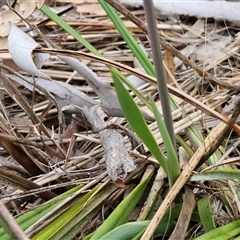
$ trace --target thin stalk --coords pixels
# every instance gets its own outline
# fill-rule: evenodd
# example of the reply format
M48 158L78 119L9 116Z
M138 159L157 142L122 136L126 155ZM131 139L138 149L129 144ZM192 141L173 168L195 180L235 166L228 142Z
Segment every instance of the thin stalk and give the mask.
M28 240L29 239L26 234L25 234L21 228L17 223L4 204L0 201L0 226L2 226L12 239L14 239L19 240L24 239Z
M166 77L164 68L163 64L159 38L157 28L155 16L155 12L152 0L144 0L144 8L149 31L148 30L149 35L153 58L156 74L158 88L163 114L164 121L170 137L173 145L176 151L176 145L173 124L171 109L168 90L166 81Z

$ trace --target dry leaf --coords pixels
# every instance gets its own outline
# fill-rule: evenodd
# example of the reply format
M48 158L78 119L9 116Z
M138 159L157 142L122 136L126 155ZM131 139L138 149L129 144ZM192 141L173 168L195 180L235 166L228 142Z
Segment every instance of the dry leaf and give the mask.
M53 80L51 81L41 78L37 78L34 84L33 78L27 78L30 83L31 81L32 85L24 81L20 78L14 75L8 74L7 75L7 76L16 82L20 83L22 85L31 91L37 91L41 94L44 94L41 92L36 88L34 86L35 83L36 84L54 95L57 102L60 108L70 105L75 105L81 108L81 107L88 106L90 107L97 104L97 102L92 99L82 92L77 90L76 88L69 84L64 82L56 81Z
M13 24L9 38L9 51L14 61L19 67L28 72L34 75L48 79L48 76L46 76L39 71L38 71L37 67L40 68L44 62L49 56L48 54L33 54L33 50L37 48L41 48L42 47L38 44L29 36ZM105 111L109 116L122 117L123 115L120 104L117 97L116 93L109 83L104 82L90 69L85 65L79 61L74 58L62 56L61 58L82 76L91 87L98 96L101 102L102 106ZM51 89L49 89L48 84L50 83L44 83L47 90L55 93L56 98L59 97L60 92L56 92L56 88L61 88L64 95L57 99L59 104L61 108L70 104L74 104L81 107L85 106L89 106L93 100L82 93L82 98L78 97L84 102L75 104L71 96L76 90L80 96L80 91L78 91L73 87L67 84L63 86L64 82L59 82L55 88L54 84L50 85ZM154 120L150 116L143 112L143 116L148 120ZM41 83L43 84L44 80L45 79L41 79ZM39 77L36 81L40 79ZM70 97L70 102L68 98ZM40 80L38 83L40 84Z
M196 202L194 194L192 190L186 186L185 187L185 191L183 195L183 203L182 207L176 226L171 234L171 235L169 238L169 240L173 240L177 239L181 240L182 239L186 239L187 233L188 228L193 211L196 205Z
M0 36L3 37L7 37L10 32L10 31L12 24L15 24L21 21L21 19L20 17L16 15L16 13L11 10L7 10L0 13ZM32 1L26 0L18 0L14 8L16 12L17 12L24 18L26 18L32 14L36 7L39 8L41 8L44 3L44 0L30 0Z
M8 39L5 37L1 38L0 39L0 47L1 45L0 49L8 49ZM6 59L10 59L11 57L9 53L1 53L0 56L1 58Z
M11 55L15 63L22 69L32 74L33 75L41 76L48 79L49 77L44 75L43 73L39 72L37 68L41 68L43 64L50 56L49 54L45 54L39 53L33 55L33 50L37 48L41 48L41 46L34 41L31 37L24 33L21 29L14 25L13 25L10 32L8 39L8 44L9 52Z
M105 161L107 172L110 178L114 181L118 181L125 179L127 173L132 171L135 167L133 160L129 156L128 151L125 146L124 141L124 137L116 130L111 128L107 128L111 123L105 121L106 115L100 106L96 105L90 108L88 107L84 107L83 110L87 120L91 124L94 131L98 132L104 149L105 155Z
M193 26L187 28L190 30L183 34L184 39L185 38L198 38L197 35L201 35L204 30L204 26L205 22L203 19L198 19L193 25ZM183 55L188 56L188 57L194 53L196 47L196 43L192 43L187 46L180 51ZM174 58L175 68L179 67L182 63L182 61L178 58L176 57Z
M99 3L94 3L90 4L77 6L77 11L81 13L86 13L98 15L106 15L105 11L103 9Z
M220 60L225 56L229 54L221 49L224 49L232 40L232 36L222 37L219 36L219 38L213 42L209 42L200 46L197 47L194 52L194 56L197 61L200 61L205 63L212 63L210 64L216 63Z
M172 53L166 49L165 52L164 62L166 67L171 74L171 75L175 77L175 68L174 59ZM167 83L170 84L174 82L172 78L168 73L167 71L166 74Z

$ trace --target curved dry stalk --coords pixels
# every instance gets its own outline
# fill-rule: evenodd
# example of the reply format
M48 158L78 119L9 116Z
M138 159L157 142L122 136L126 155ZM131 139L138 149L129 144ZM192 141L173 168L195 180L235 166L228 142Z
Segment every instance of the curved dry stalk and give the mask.
M122 70L125 70L132 74L134 74L140 78L155 85L156 85L156 79L144 73L138 71L132 68L112 60L106 59L102 57L96 56L95 55L81 52L70 51L64 50L56 50L43 48L41 49L37 49L33 51L47 53L56 54L75 57L76 58L82 58L87 59L96 60L107 65L112 66L118 68ZM176 88L169 85L167 85L168 87L169 92L187 102L191 104L200 110L209 115L215 117L223 122L228 124L230 119L222 115L214 110L203 104L199 101L182 91ZM240 137L240 127L236 124L232 124L231 127Z

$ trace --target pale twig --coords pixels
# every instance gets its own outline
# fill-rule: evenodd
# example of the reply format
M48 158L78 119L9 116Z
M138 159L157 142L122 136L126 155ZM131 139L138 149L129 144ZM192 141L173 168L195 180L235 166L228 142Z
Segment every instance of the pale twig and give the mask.
M23 240L27 240L29 239L17 223L3 203L0 200L0 218L1 224L11 237L11 239L20 240L25 239Z

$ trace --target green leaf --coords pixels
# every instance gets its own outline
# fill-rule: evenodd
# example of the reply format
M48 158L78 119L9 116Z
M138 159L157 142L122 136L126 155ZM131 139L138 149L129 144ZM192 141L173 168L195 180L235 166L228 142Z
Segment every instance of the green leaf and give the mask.
M44 4L40 10L43 14L44 14L50 19L53 21L59 26L67 32L78 41L84 45L87 49L93 53L98 56L102 56L91 44L80 35L70 26L60 17L55 13L46 5Z
M162 154L158 145L146 123L138 107L122 83L120 78L119 78L118 74L115 73L115 71L111 71L115 86L119 101L123 112L129 124L133 130L139 137L158 161L159 163L167 174L167 170L166 160L165 156Z
M109 232L113 229L121 225L125 222L136 205L141 197L151 177L152 173L147 177L148 178L143 179L131 193L123 200L111 214L105 221L94 233L90 239L93 240L99 239Z
M214 240L212 239L218 240L221 236L221 240L228 240L239 234L240 234L240 220L238 220L225 225L214 229L194 239L195 240Z
M190 157L192 157L194 154L194 152L185 141L184 139L177 134L178 135L175 135L177 141L183 148Z
M180 212L181 212L182 207L182 203L178 203L180 204L173 205L170 209L168 209L164 216L162 220L162 222L165 222L169 220L169 219L174 220L178 220ZM192 214L191 219L191 221L195 222L199 222L200 220L199 213L196 211L195 210Z
M227 232L228 233L223 233L223 234L214 238L211 239L220 240L227 240L232 239L236 240L237 238L234 237L239 236L240 232L240 228L236 228L232 230Z
M74 238L75 235L79 233L83 227L85 227L88 222L95 216L99 213L99 209L102 207L102 203L112 194L115 192L118 187L114 184L110 184L110 185L104 188L98 193L94 196L91 199L87 204L85 202L85 204L81 211L80 211L76 214L64 225L51 237L51 240L66 239L70 239ZM79 204L78 202L71 207L76 210ZM67 220L64 215L63 215L58 218L59 221L60 219L61 218ZM68 209L66 212L69 211Z
M202 224L206 232L207 232L216 228L213 217L213 214L211 206L209 197L207 197L202 199L201 199L197 202L198 210L201 221Z
M122 82L129 87L132 91L142 102L143 103L152 111L152 109L151 105L147 99L147 98L143 96L141 92L137 89L136 88L133 84L120 73L122 72L120 72L116 69L111 68L112 71L115 71L115 74L119 76L119 80L120 78Z
M144 221L140 222L133 222L124 224L116 228L109 232L98 240L107 240L111 239L118 240L129 240L133 238L141 232L147 227L150 222L151 221ZM170 221L162 223L159 225L155 232L155 235L164 235L168 236L173 230L175 225L175 222L170 220Z
M162 137L167 153L167 162L168 174L170 185L171 186L172 186L179 175L180 173L180 168L176 151L173 145L168 132L166 128L165 124L159 111L158 110L156 105L152 98L150 98L152 107L153 108L153 112L157 122L159 131L160 131Z
M236 179L240 179L240 170L230 169L223 170L221 169L219 170L215 170L207 171L203 173L198 173L193 175L189 180L190 181L200 181L205 180L203 181L216 180L225 180Z
M72 219L81 211L85 204L88 200L94 193L98 188L100 186L96 186L96 187L86 194L75 203L75 204L70 207L62 214L58 217L52 221L44 228L36 234L31 238L32 240L36 239L42 239L46 240L51 238L52 237Z
M74 193L78 190L84 186L82 184L78 186L73 188L66 192L52 199L46 203L31 210L25 213L17 218L16 221L20 226L23 230L25 230L32 226L35 223L44 216L60 204L60 203L64 201L65 197L66 197ZM7 239L11 240L10 236L6 233L4 229L0 228L0 239Z

